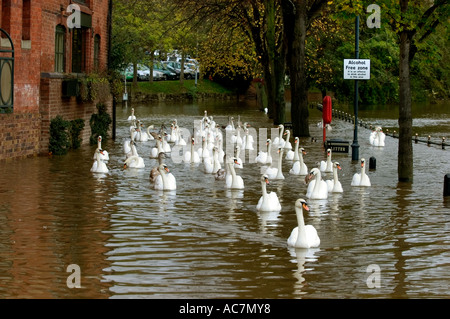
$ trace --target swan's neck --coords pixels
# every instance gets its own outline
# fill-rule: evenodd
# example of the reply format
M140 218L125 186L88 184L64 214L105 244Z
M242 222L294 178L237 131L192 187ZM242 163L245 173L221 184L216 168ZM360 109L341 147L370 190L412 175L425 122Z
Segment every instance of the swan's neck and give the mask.
M338 169L336 166L333 171L334 183L335 185L338 181Z
M284 130L284 126L281 126L280 130L280 134L279 139L281 140L283 137Z
M281 149L279 153L278 168L278 172L281 172L282 166L282 165L283 149Z
M265 181L261 181L262 193L263 197L265 198L267 195L266 183Z
M298 154L300 163L303 164L303 156L302 152L297 152Z
M361 166L361 180L362 178L365 174L365 164Z
M267 149L268 156L270 154L271 150L272 143L269 143Z
M307 241L303 213L303 209L298 207L295 207L298 225L298 232L296 244L297 247L307 247Z
M316 176L315 179L316 181L315 182L314 189L314 193L317 193L319 191L321 179L321 175L320 171L318 171Z
M160 173L162 180L163 187L164 189L167 184L167 180L166 171L164 169L160 169Z

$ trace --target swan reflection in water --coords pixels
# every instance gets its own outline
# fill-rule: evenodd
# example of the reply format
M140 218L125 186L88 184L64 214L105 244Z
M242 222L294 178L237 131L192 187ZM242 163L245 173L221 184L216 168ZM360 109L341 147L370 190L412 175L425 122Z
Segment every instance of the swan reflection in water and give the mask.
M308 248L310 249L288 247L290 255L295 259L290 260L297 265L297 269L294 273L294 276L297 280L294 286L294 294L299 295L305 294L307 292L302 292L303 288L307 285L306 280L304 276L306 272L311 270L305 267L306 263L310 264L315 262L319 259L315 254L320 251L320 248Z

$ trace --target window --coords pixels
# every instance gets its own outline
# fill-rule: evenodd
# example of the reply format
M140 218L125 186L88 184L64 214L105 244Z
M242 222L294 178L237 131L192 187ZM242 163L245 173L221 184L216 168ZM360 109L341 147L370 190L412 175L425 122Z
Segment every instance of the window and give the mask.
M83 70L83 32L82 28L76 28L72 29L72 72L77 73L81 73Z
M31 12L31 0L23 0L22 15L22 40L30 40L31 18L30 16Z
M61 25L57 25L55 35L55 72L65 72L65 63L64 59L65 55L65 28Z
M97 33L94 38L94 70L97 71L99 70L99 63L100 45L100 37Z

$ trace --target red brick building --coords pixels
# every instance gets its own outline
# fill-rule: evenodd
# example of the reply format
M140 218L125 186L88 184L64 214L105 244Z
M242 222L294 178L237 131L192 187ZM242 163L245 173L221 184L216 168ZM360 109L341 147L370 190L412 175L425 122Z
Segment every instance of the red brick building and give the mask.
M103 73L107 72L110 26L111 0L0 0L0 28L6 32L0 32L0 69L1 73L0 90L0 160L32 156L48 152L49 132L50 121L59 114L66 120L85 119L85 127L82 133L83 143L89 143L90 130L89 121L92 114L97 112L97 102L104 102L110 115L112 110L112 99L109 95L104 101L80 99L73 91L73 84L91 73ZM11 83L9 74L12 67L12 54L14 67L12 96L8 95Z

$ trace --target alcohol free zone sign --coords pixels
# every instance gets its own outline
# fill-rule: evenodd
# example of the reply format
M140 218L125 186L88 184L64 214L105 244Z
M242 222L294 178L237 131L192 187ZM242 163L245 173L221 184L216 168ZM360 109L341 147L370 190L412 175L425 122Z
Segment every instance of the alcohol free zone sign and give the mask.
M357 80L369 80L370 78L370 59L344 59L344 64L343 68L344 72L344 79Z

